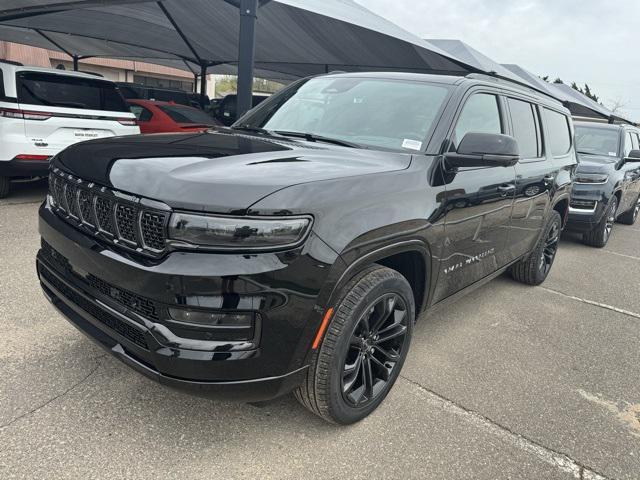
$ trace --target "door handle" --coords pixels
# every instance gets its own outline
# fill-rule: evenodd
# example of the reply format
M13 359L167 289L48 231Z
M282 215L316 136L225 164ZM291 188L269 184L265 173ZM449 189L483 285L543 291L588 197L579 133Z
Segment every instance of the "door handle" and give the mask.
M514 184L505 184L507 185L502 185L497 187L498 192L500 192L501 196L505 196L510 193L514 192L516 188Z

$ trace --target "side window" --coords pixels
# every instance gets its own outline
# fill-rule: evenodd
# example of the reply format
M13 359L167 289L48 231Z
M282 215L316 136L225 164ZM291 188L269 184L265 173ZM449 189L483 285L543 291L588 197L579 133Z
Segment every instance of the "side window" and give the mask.
M625 158L629 156L630 152L634 149L633 145L632 134L628 130L625 136L624 152L624 156Z
M551 154L555 157L566 155L571 150L571 131L568 118L563 114L544 108L544 116L549 136L548 143L548 148Z
M510 98L508 100L513 127L514 138L518 141L521 157L525 159L538 158L542 156L539 121L537 117L537 109L531 103Z
M141 106L132 104L130 107L131 112L135 115L137 120L140 121L147 122L151 120L152 116L152 112L145 108Z
M503 133L497 96L490 94L473 94L467 101L458 119L452 140L452 148L456 149L460 142L466 134L471 132L478 133Z
M141 107L142 108L139 119L140 121L147 122L151 120L153 116L153 113L149 110L147 108Z
M632 141L633 149L636 150L640 149L640 138L636 132L631 132Z

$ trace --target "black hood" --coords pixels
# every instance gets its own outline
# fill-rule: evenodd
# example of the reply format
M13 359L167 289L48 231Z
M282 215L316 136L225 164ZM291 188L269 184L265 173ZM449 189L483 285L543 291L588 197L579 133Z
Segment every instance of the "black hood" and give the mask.
M54 165L85 180L136 195L161 201L175 208L216 212L241 212L267 195L291 185L405 169L410 165L411 155L407 154L341 147L315 142L281 140L274 137L248 135L229 132L210 132L194 134L143 135L95 140L74 145L61 152L55 159Z
M577 172L582 173L606 173L614 170L616 165L620 161L619 157L596 155L591 155L579 154L579 163L577 168Z

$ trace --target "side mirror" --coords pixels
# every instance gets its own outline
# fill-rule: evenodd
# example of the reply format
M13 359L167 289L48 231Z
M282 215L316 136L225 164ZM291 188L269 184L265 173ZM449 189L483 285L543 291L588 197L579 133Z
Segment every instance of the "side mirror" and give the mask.
M625 159L626 162L640 162L640 150L632 150L629 154Z
M515 165L520 159L519 147L517 141L511 136L500 134L474 133L467 133L460 143L456 152L449 153L445 154L445 160L450 167L507 167Z

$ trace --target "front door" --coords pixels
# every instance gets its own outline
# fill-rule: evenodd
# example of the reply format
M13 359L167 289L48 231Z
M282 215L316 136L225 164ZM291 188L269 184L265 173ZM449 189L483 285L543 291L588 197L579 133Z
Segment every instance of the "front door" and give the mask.
M515 189L515 167L477 167L459 168L453 171L443 167L443 180L446 190L444 210L445 236L443 252L440 263L440 272L434 298L436 302L445 298L496 271L510 261L507 246ZM505 133L505 116L501 99L493 93L476 92L468 96L449 135L449 151L454 151L466 133Z

